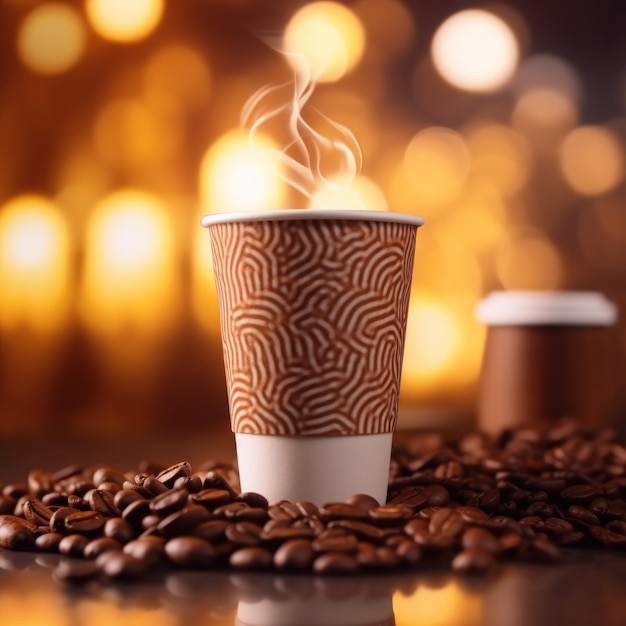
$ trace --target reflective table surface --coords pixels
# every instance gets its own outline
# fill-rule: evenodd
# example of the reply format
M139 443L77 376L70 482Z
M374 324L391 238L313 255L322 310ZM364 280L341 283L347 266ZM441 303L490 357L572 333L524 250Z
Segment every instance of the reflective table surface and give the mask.
M114 583L92 582L84 586L69 586L54 579L51 573L60 556L0 551L0 622L3 626L138 625L162 626L283 625L327 625L465 626L620 625L626 623L626 553L570 551L565 564L545 566L521 563L504 564L486 577L464 577L444 571L428 571L393 575L346 577L281 576L269 574L230 574L226 572L167 571L140 583Z
M135 583L91 582L84 586L72 586L53 579L52 570L62 556L0 550L0 626L216 626L240 624L244 626L326 625L467 626L555 626L570 625L614 626L626 624L626 550L567 550L565 562L553 566L507 561L485 576L463 576L433 565L417 571L373 576L329 577L264 574L235 574L224 571L202 572L169 570L155 573L151 579ZM150 442L144 439L139 447L136 441L0 441L0 482L21 481L35 466L51 471L72 463L99 463L105 461L123 468L134 468L141 459L149 458L171 463L185 459L195 465L208 459L233 461L234 449L230 432L203 439L198 438Z

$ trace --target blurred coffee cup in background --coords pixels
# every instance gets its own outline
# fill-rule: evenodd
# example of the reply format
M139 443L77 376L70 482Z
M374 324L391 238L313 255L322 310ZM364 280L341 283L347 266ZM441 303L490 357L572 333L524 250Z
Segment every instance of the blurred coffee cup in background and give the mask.
M614 329L617 318L617 307L600 293L579 291L550 292L511 291L491 293L477 305L477 316L487 327L479 390L478 423L480 430L496 436L506 429L522 426L540 427L563 418L575 418L585 428L595 429L610 425L615 408L616 347Z

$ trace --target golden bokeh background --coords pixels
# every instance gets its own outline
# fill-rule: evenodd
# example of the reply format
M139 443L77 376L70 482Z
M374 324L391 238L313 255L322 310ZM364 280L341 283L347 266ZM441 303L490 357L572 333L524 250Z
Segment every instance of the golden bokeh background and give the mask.
M573 8L567 19L549 2L511 2L468 7L464 2L435 3L394 0L356 0L352 2L255 2L251 0L88 0L84 1L0 0L0 436L38 433L117 434L228 427L216 296L207 234L199 226L200 215L217 211L320 206L391 210L424 215L427 224L419 236L401 398L404 423L443 411L473 416L485 331L473 315L477 301L494 289L599 289L626 311L626 45L614 4L601 1L579 16ZM289 185L279 157L285 138L269 125L250 142L239 118L247 99L264 86L287 84L304 58L317 85L309 101L311 109L353 132L362 150L363 169L355 179L335 178L306 197ZM625 382L626 326L620 321L616 338L621 382ZM626 385L621 384L615 415L625 417Z

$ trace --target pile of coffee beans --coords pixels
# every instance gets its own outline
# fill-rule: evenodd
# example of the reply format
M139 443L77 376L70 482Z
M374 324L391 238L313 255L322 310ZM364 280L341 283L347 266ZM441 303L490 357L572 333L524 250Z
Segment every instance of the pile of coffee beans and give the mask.
M421 434L401 439L393 450L387 503L381 504L367 495L356 495L345 501L317 506L309 502L269 502L259 493L240 493L235 468L222 464L207 464L195 471L187 461L166 467L144 462L134 473L107 466L91 467L70 466L53 473L32 469L24 483L0 485L0 548L57 553L64 556L55 571L57 579L74 582L94 579L135 580L167 568L243 571L309 572L321 575L420 569L444 562L457 572L484 573L502 559L530 559L553 563L561 559L563 546L626 548L626 449L612 430L583 433L569 420L544 431L525 429L507 431L497 440L473 433L450 445L437 434Z

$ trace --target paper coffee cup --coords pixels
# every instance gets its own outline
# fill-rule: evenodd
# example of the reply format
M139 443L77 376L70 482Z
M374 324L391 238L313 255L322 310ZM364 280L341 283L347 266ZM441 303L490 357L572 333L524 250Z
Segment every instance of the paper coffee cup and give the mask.
M601 294L594 292L547 292L513 291L492 293L477 306L477 317L487 325L487 337L484 350L479 393L479 428L496 436L505 429L521 426L541 426L563 418L576 418L584 427L598 428L609 424L614 410L615 392L615 342L612 330L617 318L617 307Z
M209 229L218 295L231 425L235 435L242 490L260 492L270 500L309 500L320 503L344 499L356 493L368 493L381 502L385 500L392 435L397 421L399 388L417 230L423 218L395 213L345 210L292 210L212 215L204 217L201 224Z

